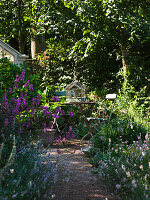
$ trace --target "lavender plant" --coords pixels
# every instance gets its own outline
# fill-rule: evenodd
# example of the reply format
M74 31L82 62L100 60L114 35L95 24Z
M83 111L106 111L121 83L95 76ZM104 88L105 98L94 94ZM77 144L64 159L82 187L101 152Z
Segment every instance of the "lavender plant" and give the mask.
M7 199L39 199L43 198L46 192L48 189L50 194L52 187L54 183L55 166L51 163L51 157L49 153L45 150L45 151L40 150L38 147L36 148L32 146L28 146L28 148L24 148L16 154L15 159L15 161L11 166L6 172L2 182L2 188L0 191L0 195L2 200Z

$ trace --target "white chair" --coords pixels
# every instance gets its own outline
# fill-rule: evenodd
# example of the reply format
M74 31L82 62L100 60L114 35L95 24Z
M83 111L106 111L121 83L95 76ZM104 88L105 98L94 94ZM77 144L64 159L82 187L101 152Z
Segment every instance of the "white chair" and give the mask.
M98 116L99 117L85 117L81 120L83 120L82 124L86 123L85 124L88 128L89 126L89 131L81 140L81 144L82 142L82 140L89 135L94 139L94 135L95 131L97 134L100 130L102 123L104 124L109 121L110 121L114 107L117 96L116 94L107 94L105 98L101 103L102 105L105 100L106 102L105 106L102 112L102 117ZM107 114L106 116L107 109L108 111L108 105L110 101L111 103L111 109L108 116ZM99 110L98 111L99 113Z

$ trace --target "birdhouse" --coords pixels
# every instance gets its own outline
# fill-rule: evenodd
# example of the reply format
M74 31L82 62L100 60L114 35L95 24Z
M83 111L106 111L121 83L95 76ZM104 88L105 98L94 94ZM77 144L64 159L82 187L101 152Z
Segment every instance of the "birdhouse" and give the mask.
M71 83L65 88L66 92L66 100L69 102L76 102L85 101L85 87L82 85L77 81L74 81Z

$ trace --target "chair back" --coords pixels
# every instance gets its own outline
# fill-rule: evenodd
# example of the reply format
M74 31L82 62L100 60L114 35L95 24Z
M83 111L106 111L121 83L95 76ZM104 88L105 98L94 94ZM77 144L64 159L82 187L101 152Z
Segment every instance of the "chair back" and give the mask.
M107 94L106 97L106 102L104 110L102 115L102 119L104 119L104 116L107 109L108 103L110 100L112 102L112 106L111 111L109 115L108 120L112 119L111 118L112 113L114 108L116 97L117 99L117 95L115 94Z

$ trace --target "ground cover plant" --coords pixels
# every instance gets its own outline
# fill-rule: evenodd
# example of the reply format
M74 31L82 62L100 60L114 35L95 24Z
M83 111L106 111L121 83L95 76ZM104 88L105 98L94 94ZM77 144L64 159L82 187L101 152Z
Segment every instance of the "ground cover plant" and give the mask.
M148 138L142 142L140 135L134 143L129 145L128 146L127 142L120 142L119 144L113 145L113 147L108 149L107 153L101 152L101 151L96 154L93 160L94 163L94 159L97 163L98 161L97 166L98 166L97 170L99 175L105 177L106 179L122 197L122 199L149 199L150 191L149 185L150 185L149 173L150 171L150 163L149 161L150 157L149 144L149 140ZM110 142L110 147L111 145L111 140ZM145 137L149 137L148 135Z
M43 151L37 146L28 145L28 146L17 152L16 153L13 164L10 165L6 171L1 181L0 195L2 200L9 199L39 199L43 197L44 196L47 189L51 190L54 183L55 168L53 164L51 162L51 155L47 154L47 150Z
M108 123L101 126L99 133L94 136L93 144L93 148L89 152L90 159L90 163L95 167L96 167L96 171L100 176L105 178L106 182L110 184L116 191L121 197L121 199L150 199L150 180L149 176L150 168L150 163L149 161L150 157L150 153L149 146L150 148L149 133L147 127L143 124L139 124L135 121L127 118L121 120L117 118L118 119L114 119Z
M128 145L133 143L133 141L136 141L138 136L140 136L142 141L144 141L145 136L147 132L147 130L141 125L130 119L126 119L122 120L114 119L106 124L102 124L99 133L94 136L94 146L101 149L103 151L108 150L108 147L112 147L112 145L119 144L122 140L122 142L126 142ZM110 139L111 141L111 146L109 146L110 144Z

